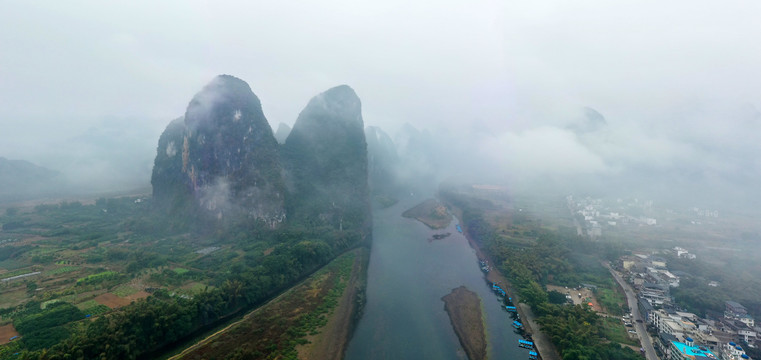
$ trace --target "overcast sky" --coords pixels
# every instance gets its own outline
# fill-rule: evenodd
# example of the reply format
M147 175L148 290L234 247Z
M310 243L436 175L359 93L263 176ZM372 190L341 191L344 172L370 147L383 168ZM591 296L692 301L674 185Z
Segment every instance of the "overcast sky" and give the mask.
M0 1L0 156L43 162L51 144L111 121L114 128L134 126L145 130L151 144L170 120L183 114L190 98L217 74L231 74L247 81L262 102L264 113L274 127L280 122L291 124L311 97L337 84L350 84L362 99L365 123L393 130L407 121L422 129L443 125L454 131L476 130L492 135L481 143L487 151L534 151L533 144L564 146L569 150L537 155L552 167L568 166L568 158L577 159L581 171L609 171L616 166L608 154L624 157L643 149L620 146L624 133L651 136L649 141L627 140L632 147L655 147L678 157L695 151L678 138L684 131L690 139L705 139L712 144L734 144L737 136L746 134L742 141L755 142L743 129L748 116L761 108L761 25L761 1L636 0L624 1L443 1L419 3L398 0L362 1L25 1ZM597 109L614 128L607 144L591 144L563 129L585 105Z

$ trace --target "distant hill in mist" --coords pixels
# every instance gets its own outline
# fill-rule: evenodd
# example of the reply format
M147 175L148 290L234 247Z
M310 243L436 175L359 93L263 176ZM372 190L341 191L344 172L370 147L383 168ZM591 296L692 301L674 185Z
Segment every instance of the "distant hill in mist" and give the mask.
M279 144L284 144L292 129L286 124L282 123L280 123L274 135L276 139Z
M53 195L57 191L63 186L63 180L60 173L34 164L24 160L10 160L0 156L0 202L25 200L30 198Z

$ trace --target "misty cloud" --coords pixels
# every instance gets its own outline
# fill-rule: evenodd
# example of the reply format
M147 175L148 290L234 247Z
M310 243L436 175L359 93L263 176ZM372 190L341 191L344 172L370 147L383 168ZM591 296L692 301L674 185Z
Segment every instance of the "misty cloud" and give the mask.
M602 158L580 143L573 132L553 127L543 126L516 133L510 132L501 134L492 138L484 139L479 149L482 156L491 159L495 166L510 175L525 176L538 176L550 174L589 173L596 173L605 172L609 170Z
M83 180L111 183L147 177L156 139L168 120L183 114L188 100L209 78L225 72L249 81L272 125L295 122L305 98L336 84L347 83L362 94L364 122L392 134L406 122L430 133L433 156L412 155L409 166L438 172L440 177L456 174L544 177L639 175L640 182L655 182L657 173L689 179L750 185L761 176L757 135L761 129L761 72L761 47L748 39L761 30L755 15L761 10L761 3L733 0L722 2L661 1L499 2L480 0L466 4L447 0L435 7L392 0L381 3L351 3L329 0L299 4L185 1L181 2L113 4L86 1L75 4L11 3L4 7L0 20L15 31L0 34L3 53L0 57L0 156L28 160ZM120 126L150 139L118 145L129 159L76 139L110 115L130 120ZM586 106L594 109L606 119L604 126L578 127ZM138 170L128 170L124 160L134 161Z

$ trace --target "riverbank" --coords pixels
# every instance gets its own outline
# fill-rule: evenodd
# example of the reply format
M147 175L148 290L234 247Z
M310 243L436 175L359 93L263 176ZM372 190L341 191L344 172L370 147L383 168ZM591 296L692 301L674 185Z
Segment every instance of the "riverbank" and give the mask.
M361 308L363 304L366 275L367 257L365 253L360 252L353 265L350 279L336 307L330 315L326 324L316 335L309 335L306 339L309 343L297 346L298 358L303 360L336 359L343 359L347 346L359 317L361 316Z
M448 213L446 207L438 201L434 199L428 199L412 208L405 211L401 216L408 218L413 218L423 223L433 230L446 228L451 222L451 217Z
M546 334L542 333L534 315L529 306L525 304L520 304L520 298L512 285L504 275L503 276L496 266L492 266L491 271L488 272L485 277L488 282L500 284L500 286L508 292L513 299L514 303L518 304L517 309L519 315L522 320L526 333L531 335L538 352L543 360L561 360L561 356ZM493 263L490 256L484 252L469 234L467 226L462 220L462 211L458 208L451 204L447 204L452 213L457 219L463 230L463 233L479 259L486 259L489 263Z
M368 250L360 247L343 254L308 278L269 302L246 315L243 319L228 326L198 342L170 359L247 358L255 359L273 356L308 359L341 358L346 348L359 305L355 300L362 287L360 280L365 267ZM297 344L310 346L296 348Z

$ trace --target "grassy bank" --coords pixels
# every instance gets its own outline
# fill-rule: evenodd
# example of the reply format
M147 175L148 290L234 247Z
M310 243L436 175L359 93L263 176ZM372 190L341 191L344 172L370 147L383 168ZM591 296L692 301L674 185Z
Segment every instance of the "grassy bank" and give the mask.
M207 359L211 358L250 359L298 358L297 346L308 344L318 336L331 319L348 289L352 288L356 283L365 254L362 249L356 249L339 257L300 284L248 315L235 325L204 340L179 355L175 359Z

